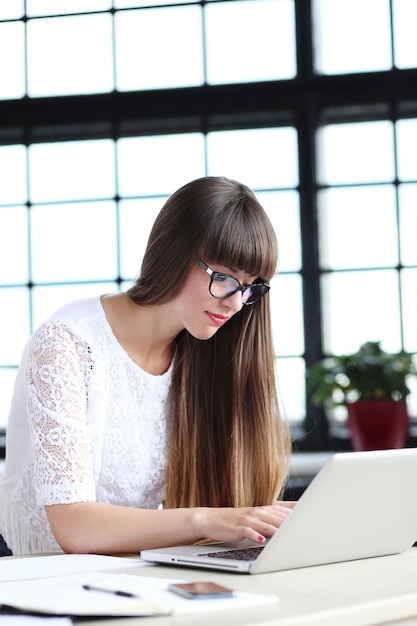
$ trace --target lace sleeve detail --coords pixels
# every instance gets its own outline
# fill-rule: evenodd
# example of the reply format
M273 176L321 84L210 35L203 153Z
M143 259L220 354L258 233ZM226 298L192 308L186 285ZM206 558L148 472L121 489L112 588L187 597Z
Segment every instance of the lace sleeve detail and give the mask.
M86 424L89 373L92 369L89 349L85 341L76 336L70 328L61 322L53 321L42 326L34 335L28 357L26 402L32 438L32 443L35 461L36 498L39 505L65 503L78 501L95 500L95 489L90 455L88 431Z

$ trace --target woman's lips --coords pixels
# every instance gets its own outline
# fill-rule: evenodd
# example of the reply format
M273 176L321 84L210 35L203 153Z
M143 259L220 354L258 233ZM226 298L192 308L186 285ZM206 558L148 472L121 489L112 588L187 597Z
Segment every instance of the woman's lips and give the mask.
M221 326L225 324L228 319L228 317L216 314L206 311L206 314L212 322L218 326Z

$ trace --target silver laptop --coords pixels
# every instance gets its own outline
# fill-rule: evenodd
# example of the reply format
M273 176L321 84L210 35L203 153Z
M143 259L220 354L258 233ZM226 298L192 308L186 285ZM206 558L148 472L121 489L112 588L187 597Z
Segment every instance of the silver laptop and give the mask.
M271 572L400 553L412 547L417 538L417 448L395 450L339 453L334 455L322 468L298 501L293 511L265 546L260 546L248 540L234 543L217 542L204 545L182 546L141 551L141 556L144 560L158 563L254 574Z

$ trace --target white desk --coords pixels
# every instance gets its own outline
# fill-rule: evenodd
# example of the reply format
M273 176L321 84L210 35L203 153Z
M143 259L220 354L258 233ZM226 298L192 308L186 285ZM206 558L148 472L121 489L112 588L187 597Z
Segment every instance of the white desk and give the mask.
M413 548L400 555L260 575L234 574L166 566L126 566L126 560L121 558L119 570L113 560L111 574L121 573L136 577L140 585L140 576L175 579L216 581L237 590L273 594L279 596L280 602L251 608L172 616L144 618L121 618L94 620L94 624L106 624L110 626L207 626L266 626L362 626L374 624L392 624L406 626L417 625L417 548ZM91 620L84 620L77 623L91 626ZM4 561L19 559L23 557L5 557ZM48 576L53 576L53 571L48 572ZM197 605L199 600L190 600Z
M141 625L146 626L207 626L274 626L318 625L323 626L360 626L372 624L386 624L399 620L408 625L417 624L417 547L398 555L345 563L287 571L273 574L251 575L226 573L222 574L185 568L159 566L129 569L126 573L137 576L154 576L168 578L182 578L190 580L214 580L237 590L278 594L280 600L278 604L259 608L175 617L136 618L104 620L99 622L115 626Z

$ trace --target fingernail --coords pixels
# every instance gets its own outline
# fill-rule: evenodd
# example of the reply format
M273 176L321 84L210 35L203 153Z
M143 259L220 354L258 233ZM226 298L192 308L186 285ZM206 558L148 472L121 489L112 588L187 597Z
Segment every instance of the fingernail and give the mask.
M258 540L261 544L262 543L265 541L265 537L261 536L263 535L258 535Z

